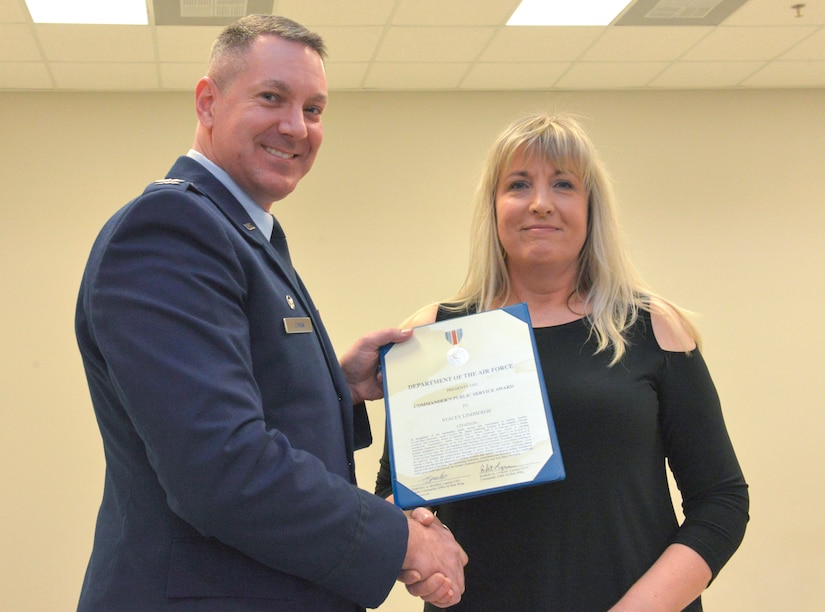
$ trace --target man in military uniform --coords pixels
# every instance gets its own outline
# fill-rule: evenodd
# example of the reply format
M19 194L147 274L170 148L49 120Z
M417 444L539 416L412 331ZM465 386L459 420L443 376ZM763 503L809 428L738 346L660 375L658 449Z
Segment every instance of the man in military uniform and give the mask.
M397 507L356 487L353 451L371 440L363 402L382 396L376 375L378 346L407 339L410 332L392 329L365 336L338 361L311 297L290 262L285 237L269 208L288 195L311 167L322 141L321 117L327 104L323 41L298 24L275 16L250 16L227 28L215 43L207 75L196 86L197 127L192 151L177 160L168 175L111 217L95 242L84 274L77 307L76 332L106 455L106 476L93 550L79 602L79 610L272 610L353 611L380 605L398 578L413 594L444 607L460 600L466 556L449 531L422 508L408 518Z

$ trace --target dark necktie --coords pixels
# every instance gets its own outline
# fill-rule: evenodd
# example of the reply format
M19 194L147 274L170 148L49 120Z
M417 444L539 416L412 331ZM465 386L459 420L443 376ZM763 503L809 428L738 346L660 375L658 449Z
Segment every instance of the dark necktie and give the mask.
M281 257L284 262L292 270L292 264L289 252L285 235L281 226L275 217L273 215L273 220L274 224L270 238L270 242Z
M269 240L279 255L284 265L285 271L288 276L293 282L297 282L297 277L292 264L285 235L281 226L277 220L273 217L274 223L272 233Z

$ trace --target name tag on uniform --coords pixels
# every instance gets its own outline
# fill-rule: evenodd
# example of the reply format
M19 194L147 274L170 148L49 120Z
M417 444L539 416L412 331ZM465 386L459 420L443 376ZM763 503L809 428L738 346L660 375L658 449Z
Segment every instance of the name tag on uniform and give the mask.
M308 317L287 317L283 319L285 329L287 334L304 333L310 333L313 331L312 320Z

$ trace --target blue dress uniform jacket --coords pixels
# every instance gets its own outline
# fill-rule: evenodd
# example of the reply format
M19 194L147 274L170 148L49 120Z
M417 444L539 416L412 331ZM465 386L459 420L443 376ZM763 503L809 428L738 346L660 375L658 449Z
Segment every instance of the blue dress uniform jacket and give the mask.
M155 183L111 218L94 244L81 285L76 315L77 337L104 446L106 473L93 550L80 596L79 610L275 610L350 611L379 606L394 584L405 555L408 534L405 516L394 506L354 486L355 433L369 437L365 411L354 411L349 391L327 335L308 293L229 191L198 162L182 156L164 181ZM286 333L284 320L303 317L311 319L310 333Z

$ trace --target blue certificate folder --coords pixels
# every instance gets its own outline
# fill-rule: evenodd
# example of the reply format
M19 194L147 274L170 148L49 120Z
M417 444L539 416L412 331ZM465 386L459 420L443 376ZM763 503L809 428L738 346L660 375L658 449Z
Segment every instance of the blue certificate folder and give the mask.
M523 303L503 308L452 318L415 328L411 339L403 343L385 345L381 350L388 444L395 504L404 509L427 506L561 480L566 477L527 306Z

